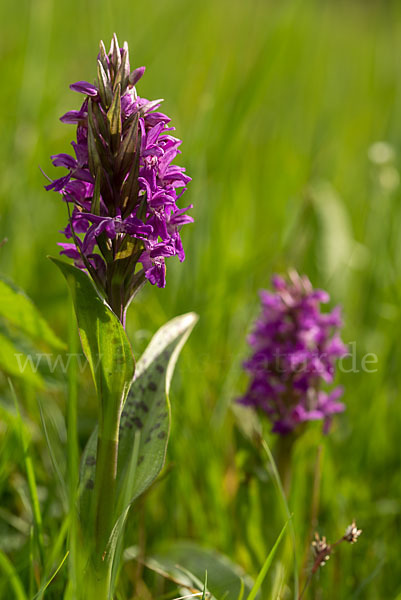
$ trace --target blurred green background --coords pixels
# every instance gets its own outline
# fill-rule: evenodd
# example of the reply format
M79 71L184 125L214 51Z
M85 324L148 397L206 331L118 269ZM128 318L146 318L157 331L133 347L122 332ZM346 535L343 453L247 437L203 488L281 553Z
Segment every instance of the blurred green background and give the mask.
M188 259L181 265L170 259L164 291L148 286L132 306L127 320L135 353L140 354L155 329L170 317L194 309L201 318L180 360L171 395L174 424L168 452L169 473L134 513L128 543L137 544L137 523L141 521L148 551L156 550L162 540L190 537L227 554L255 576L283 524L274 485L257 452L241 433L229 405L247 386L240 364L247 354L246 332L258 310L258 289L269 286L271 274L293 267L330 292L333 302L343 305L345 321L344 342L355 342L358 372L340 373L339 380L346 388L347 411L336 419L329 436L322 438L319 425L311 426L295 448L291 508L294 513L300 564L307 547L317 446L323 446L318 530L335 541L354 517L365 532L355 548L341 547L317 579L309 597L336 600L344 598L401 598L401 563L397 533L400 527L400 486L401 245L400 160L401 138L401 3L397 1L259 0L156 0L152 3L98 0L24 0L0 5L0 169L0 239L9 238L0 249L0 271L26 290L59 335L67 341L71 310L65 282L45 255L55 255L67 218L65 204L42 188L45 182L38 166L54 177L49 155L68 151L75 127L61 124L58 117L81 101L67 86L78 80L94 80L99 38L108 46L113 32L129 43L131 67L146 65L147 71L137 88L139 95L152 99L161 97L183 143L180 162L193 178L184 201L194 203L195 224L184 228L182 236ZM13 428L5 421L0 428L0 504L2 508L0 548L8 552L24 579L30 539L9 518L16 514L29 520L22 462ZM22 404L32 435L37 476L43 498L44 523L50 540L60 521L60 508L36 402L36 392L21 383ZM66 381L56 373L40 395L56 435L62 465ZM291 584L289 552L280 556L268 577L272 598L287 598ZM82 377L80 433L83 444L95 419L95 401L89 379ZM376 373L363 372L360 361L366 353L376 353L378 360ZM1 380L3 414L10 404L7 385ZM7 581L0 585L6 599Z

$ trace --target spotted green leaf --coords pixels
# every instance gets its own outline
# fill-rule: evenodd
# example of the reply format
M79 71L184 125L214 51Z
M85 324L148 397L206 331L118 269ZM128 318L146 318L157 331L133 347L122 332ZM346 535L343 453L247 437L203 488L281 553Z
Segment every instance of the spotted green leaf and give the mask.
M175 364L179 354L198 318L194 313L189 313L173 319L158 330L138 362L136 368L135 376L122 413L119 438L119 452L117 482L119 497L129 498L131 502L144 492L158 476L164 464L170 428L170 405L168 395ZM81 469L81 483L82 487L81 510L84 515L90 503L89 496L93 487L96 459L97 432L94 431L83 454ZM133 481L128 491L126 487L136 437L140 439L137 451L138 458Z
M147 558L145 563L147 567L173 576L175 580L180 581L187 586L196 587L200 592L207 571L207 588L213 599L218 600L238 600L243 589L246 599L254 587L254 580L244 572L242 568L234 563L227 557L214 550L202 547L194 542L182 540L175 542L165 542L158 554ZM124 553L125 560L136 558L134 548L128 548Z
M98 396L105 408L118 406L125 398L134 373L134 361L130 344L123 327L117 317L108 306L105 301L101 299L88 276L80 270L58 259L51 258L53 262L59 267L66 279L70 289L74 304L82 347L91 369Z

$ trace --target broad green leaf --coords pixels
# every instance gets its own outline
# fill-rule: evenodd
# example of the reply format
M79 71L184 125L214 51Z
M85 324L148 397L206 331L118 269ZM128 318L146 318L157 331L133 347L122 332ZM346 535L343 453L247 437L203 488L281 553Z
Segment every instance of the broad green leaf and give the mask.
M207 570L207 587L210 593L217 599L238 600L243 585L245 590L245 597L247 597L254 585L253 580L237 565L227 557L211 549L205 549L193 542L187 541L181 541L165 545L162 552L153 558L170 573L177 573L177 567L183 567L185 572L190 572L199 580L203 581Z
M205 573L203 581L184 567L176 563L167 556L153 556L143 558L140 554L138 546L130 546L124 550L123 559L126 562L130 560L136 560L140 559L143 564L149 569L168 580L172 581L178 586L180 593L185 594L179 598L199 597L205 594L208 600L221 600L214 597L205 585Z
M59 267L66 279L71 291L78 323L79 333L83 350L91 369L98 395L105 407L117 407L125 397L134 373L134 361L130 344L121 323L106 303L100 298L88 276L80 270L58 259L51 258L53 262Z
M38 367L38 359L24 353L17 349L9 339L0 333L0 369L8 375L13 377L17 377L38 388L44 388L44 382L41 376L37 371Z
M22 290L12 283L0 276L0 314L21 331L35 340L43 341L52 347L58 349L65 349L65 345L55 334L29 298L25 294Z
M170 427L170 405L168 397L171 380L178 355L196 322L198 317L193 313L188 313L170 321L158 330L138 362L133 382L122 413L119 440L119 450L117 484L120 498L125 497L128 492L131 502L146 490L158 476L164 464ZM82 488L81 509L84 513L88 504L88 496L93 486L96 457L97 431L94 431L84 452L81 465L81 484ZM139 440L138 457L133 485L127 492L126 485L129 474L132 454L137 431L140 433Z
M177 359L181 350L198 319L194 313L189 313L173 319L159 329L146 349L138 364L138 368L122 414L119 441L118 476L118 484L122 485L130 460L135 432L139 430L141 434L134 486L132 490L132 501L150 486L161 470L164 464L170 427L170 412L169 391L172 377Z

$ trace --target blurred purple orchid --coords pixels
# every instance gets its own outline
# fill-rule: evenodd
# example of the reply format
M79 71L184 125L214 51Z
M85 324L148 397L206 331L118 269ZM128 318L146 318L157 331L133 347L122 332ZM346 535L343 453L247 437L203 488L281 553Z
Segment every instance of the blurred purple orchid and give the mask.
M324 420L324 431L328 430L333 414L343 411L345 407L339 400L343 388L337 387L330 391L322 390L322 384L331 384L334 380L336 360L346 354L346 347L341 340L339 332L342 325L339 306L329 313L321 313L320 304L329 302L329 296L324 290L314 290L308 278L291 271L288 281L278 276L273 277L272 281L274 292L264 290L260 292L262 311L248 340L253 352L252 356L244 364L244 368L252 375L246 394L239 399L240 403L260 410L268 415L273 424L273 431L284 435L294 431L301 423L311 420Z

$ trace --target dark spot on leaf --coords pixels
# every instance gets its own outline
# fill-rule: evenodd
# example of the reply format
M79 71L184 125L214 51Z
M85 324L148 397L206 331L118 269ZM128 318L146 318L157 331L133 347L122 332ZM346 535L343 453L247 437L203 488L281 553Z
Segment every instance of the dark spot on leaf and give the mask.
M157 406L161 406L162 405L164 401L162 399L160 400L156 403Z
M160 373L162 373L164 370L163 366L160 364L159 363L156 367L157 371Z
M90 456L87 457L85 462L87 466L92 466L96 464L96 459L95 457L90 455Z
M145 413L149 412L149 408L144 401L139 401L137 407L138 405L138 408L142 409Z
M151 429L150 431L153 431L158 429L159 427L160 429L161 423L159 422L157 422Z
M151 436L149 435L145 441L145 444L150 442L151 440Z
M94 489L94 481L90 479L86 482L85 486L87 490L88 488L89 490Z
M125 425L128 429L132 429L133 426L131 422L127 421Z
M165 431L161 431L161 433L160 431L157 437L160 439L164 439L166 437L166 433Z
M144 457L142 454L138 459L137 464L139 465L143 462L144 458Z
M157 384L155 382L151 381L150 381L147 386L150 391L156 391L157 389Z
M141 429L143 426L143 424L140 418L136 416L131 418L131 422L139 429Z

